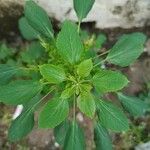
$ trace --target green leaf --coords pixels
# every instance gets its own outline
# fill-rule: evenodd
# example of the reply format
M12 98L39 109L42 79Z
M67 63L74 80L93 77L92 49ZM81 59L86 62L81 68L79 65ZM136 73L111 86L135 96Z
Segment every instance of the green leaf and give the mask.
M98 102L97 100L98 114L100 123L106 128L110 129L114 131L125 131L129 129L128 119L127 119L125 115L120 108L119 108L111 103L107 101L105 101L99 100Z
M2 102L6 104L13 105L24 104L30 101L30 99L31 99L38 93L42 90L42 86L39 82L28 80L21 80L17 81L14 81L7 85L1 86L0 89L0 102Z
M90 36L88 31L84 30L81 29L80 32L80 36L82 41L84 42L90 39Z
M73 64L77 63L80 59L81 55L83 51L83 45L80 38L78 33L77 30L77 26L73 23L69 21L65 21L63 24L62 29L58 36L57 41L57 47L60 54L64 60L72 64Z
M133 33L131 34L123 35L119 40L113 47L110 51L106 59L108 61L113 64L118 65L122 67L123 67L127 66L131 64L140 56L144 49L144 44L146 40L146 36L144 34L140 33Z
M69 105L67 100L65 100L55 97L57 98L54 98L47 103L40 114L39 119L39 127L42 128L53 128L57 126L62 122L64 121L67 116L69 112Z
M40 66L40 72L44 79L45 78L48 82L57 84L63 82L66 78L66 76L63 68L62 67L48 64L43 64L45 65Z
M93 87L89 84L85 83L80 85L81 91L81 93L88 92L90 92L92 89Z
M99 49L97 50L99 51L102 47L102 46L106 41L107 40L106 36L107 35L102 34L98 35L98 36L95 42L95 48Z
M45 37L50 38L54 38L54 31L53 31L51 23L48 16L45 11L32 0L28 0L27 2L26 0L25 9L25 16L29 24L33 28L38 32Z
M45 50L39 42L32 42L29 46L27 50L22 52L21 55L23 63L24 62L29 64L33 64L34 63L38 60L42 61L42 58L45 53Z
M85 60L78 65L77 68L77 72L80 77L85 77L89 76L91 71L93 68L93 64L91 59L86 59L88 60Z
M83 92L85 93L81 93L77 100L77 105L81 111L82 112L86 115L91 118L93 118L95 113L96 107L95 102L93 96L90 92Z
M17 119L13 121L10 128L8 132L10 132L7 134L9 134L8 136L9 140L13 142L18 141L24 137L29 133L31 132L34 126L34 113L32 112L27 114L26 110L25 112L22 113Z
M125 76L118 72L109 70L100 70L99 72L94 75L92 81L94 85L97 90L98 91L104 93L108 92L112 92L120 90L128 84L128 80Z
M95 0L74 0L74 8L80 22L85 18L86 18L86 17L91 9L92 9L93 3L94 5Z
M27 134L31 132L34 126L34 109L36 105L39 101L40 99L39 95L37 95L32 99L26 104L25 103L24 109L20 116L15 119L12 123L10 127L8 132L8 136L9 140L13 142L18 141L24 137L28 135Z
M70 122L66 120L64 122L59 125L60 126L55 127L54 132L55 139L57 142L58 143L62 146L64 145L65 140L67 132L70 126Z
M67 132L67 134L65 140L64 148L62 149L67 150L85 150L85 142L83 130L79 127L77 123L74 121L71 125Z
M9 58L10 60L10 56L11 58L13 54L14 56L15 49L13 49L9 47L3 42L2 45L0 42L0 60L5 60Z
M63 99L67 99L71 97L74 93L75 92L75 88L71 87L70 88L66 88L61 94L61 98Z
M8 83L12 78L20 69L19 67L15 66L11 66L4 64L0 64L0 86L1 86Z
M94 132L94 139L96 146L96 150L113 150L112 145L111 139L107 130L108 129L106 129L99 123L95 125Z
M118 93L118 97L120 101L123 106L131 115L136 116L140 116L144 115L144 114L148 108L148 105L143 101L136 97L132 97L125 95L121 94L123 93Z
M22 17L19 21L19 28L23 37L28 40L33 40L38 38L39 34L38 32L31 27L25 17Z

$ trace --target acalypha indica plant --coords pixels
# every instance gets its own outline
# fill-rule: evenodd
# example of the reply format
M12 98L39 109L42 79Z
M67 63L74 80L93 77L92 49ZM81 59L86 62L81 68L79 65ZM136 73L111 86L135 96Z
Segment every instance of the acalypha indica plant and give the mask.
M85 150L86 146L83 129L80 127L79 122L76 116L77 112L81 111L85 117L89 117L93 123L93 129L95 145L94 147L98 150L112 150L112 143L109 134L109 130L117 132L127 131L129 128L129 122L123 111L123 108L129 113L134 116L139 116L144 114L148 106L141 100L135 97L128 96L122 93L121 90L128 85L129 82L126 76L119 71L108 69L106 63L115 65L118 67L116 68L129 66L131 64L140 56L143 51L146 37L143 33L132 33L121 36L111 49L103 52L101 50L102 45L106 40L104 35L99 35L96 40L90 39L84 39L83 32L80 27L83 20L88 14L94 4L94 0L73 0L74 7L78 20L78 24L68 20L64 21L61 26L61 30L56 36L54 33L51 22L45 11L32 0L27 0L25 4L24 16L19 21L19 25L22 35L27 39L33 41L38 41L44 49L46 54L44 60L41 56L41 61L31 64L25 63L21 65L11 66L4 64L0 64L0 83L4 83L0 85L0 102L9 105L23 105L23 111L12 123L8 132L8 137L10 141L14 142L21 139L31 132L34 126L34 113L39 110L38 123L38 128L54 128L54 133L57 143L59 143L63 150ZM108 93L114 94L118 100L118 103L113 104L112 100L108 100ZM38 73L38 77L34 78L19 72L29 72Z

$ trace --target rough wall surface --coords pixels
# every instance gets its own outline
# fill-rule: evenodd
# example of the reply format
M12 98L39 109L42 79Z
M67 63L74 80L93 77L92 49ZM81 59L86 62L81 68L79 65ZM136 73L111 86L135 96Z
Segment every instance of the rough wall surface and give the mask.
M96 0L96 1L92 10L85 21L96 22L96 26L101 29L106 28L110 28L119 27L124 28L141 27L150 24L150 0ZM40 5L44 7L51 17L53 17L57 19L58 20L62 21L67 18L68 19L76 20L76 17L74 11L72 7L72 0L38 0Z
M83 21L94 22L95 22L97 27L101 29L119 27L124 28L141 27L146 25L150 25L150 0L94 0L96 1L92 10L88 16L89 17ZM48 12L49 16L54 18L58 20L58 21L62 21L66 19L76 20L76 16L74 11L73 8L73 0L36 0L34 1L38 1L41 6ZM23 6L24 0L0 0L0 19L6 18L7 16L11 16L21 15L19 14L23 12L22 11L19 6Z

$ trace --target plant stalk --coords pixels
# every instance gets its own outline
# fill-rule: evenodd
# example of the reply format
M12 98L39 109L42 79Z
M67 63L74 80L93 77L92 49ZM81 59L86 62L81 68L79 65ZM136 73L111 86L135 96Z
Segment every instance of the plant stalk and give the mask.
M106 51L102 53L92 58L94 59L104 55L108 54L109 51Z
M73 122L77 121L76 120L76 95L74 94L73 107Z
M80 33L80 29L81 21L79 21L78 24L78 33Z
M101 61L93 66L94 67L96 67L101 64L105 62L107 60L105 59Z

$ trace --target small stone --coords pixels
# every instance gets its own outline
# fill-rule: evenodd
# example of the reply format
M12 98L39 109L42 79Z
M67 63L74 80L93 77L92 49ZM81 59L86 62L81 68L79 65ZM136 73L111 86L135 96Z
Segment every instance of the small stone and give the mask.
M135 150L150 150L150 142L142 144L141 144L135 147Z
M56 141L55 144L54 144L56 148L59 148L59 145Z
M83 115L79 112L76 117L77 117L77 119L81 122L85 121L84 120Z

